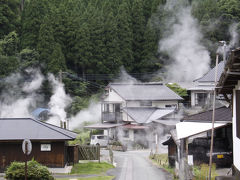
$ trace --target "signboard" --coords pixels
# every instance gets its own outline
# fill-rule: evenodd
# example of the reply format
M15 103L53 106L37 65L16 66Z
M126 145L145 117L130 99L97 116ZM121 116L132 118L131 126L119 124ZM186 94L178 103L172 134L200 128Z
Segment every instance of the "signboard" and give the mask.
M41 144L41 151L51 151L51 144Z
M32 149L32 144L30 140L28 139L24 139L24 140L22 144L22 150L24 154L29 155L31 153Z
M193 159L193 155L188 155L188 165L192 165L190 166L194 165Z

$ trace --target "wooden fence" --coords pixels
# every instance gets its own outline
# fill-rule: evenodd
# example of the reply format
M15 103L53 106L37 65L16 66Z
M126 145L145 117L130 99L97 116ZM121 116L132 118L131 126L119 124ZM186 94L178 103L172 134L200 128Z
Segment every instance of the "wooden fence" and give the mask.
M98 145L94 146L84 145L80 145L82 146L77 146L78 150L78 160L99 160L100 163L100 146Z

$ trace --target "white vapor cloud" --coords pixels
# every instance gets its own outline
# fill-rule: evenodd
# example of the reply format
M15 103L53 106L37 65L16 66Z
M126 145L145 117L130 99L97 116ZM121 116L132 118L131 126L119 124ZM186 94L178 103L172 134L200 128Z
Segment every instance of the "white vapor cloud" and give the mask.
M169 31L165 33L165 36L160 40L159 45L159 51L167 53L168 55L173 61L170 65L166 67L167 75L167 80L171 81L180 82L186 81L190 82L200 77L209 70L210 58L208 50L202 45L201 41L203 37L199 29L200 29L198 23L196 19L192 17L191 12L191 8L192 7L183 5L175 0L168 0L165 9L173 14L169 19L165 25L169 27Z

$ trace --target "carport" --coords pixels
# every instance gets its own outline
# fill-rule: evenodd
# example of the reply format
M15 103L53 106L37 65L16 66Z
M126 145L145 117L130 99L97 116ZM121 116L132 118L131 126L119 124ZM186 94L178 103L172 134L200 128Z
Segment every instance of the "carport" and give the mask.
M85 126L83 127L91 130L97 129L95 130L105 130L103 131L107 132L108 140L109 142L110 131L111 131L115 132L113 134L115 140L116 136L116 128L125 125L123 124L116 124L106 123L100 124L102 123L96 123L98 124L87 125L89 126Z

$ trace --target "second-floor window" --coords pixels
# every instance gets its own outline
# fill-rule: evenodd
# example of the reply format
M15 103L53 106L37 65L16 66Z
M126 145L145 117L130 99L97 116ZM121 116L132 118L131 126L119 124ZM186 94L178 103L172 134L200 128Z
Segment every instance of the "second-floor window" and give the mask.
M196 93L195 96L195 105L202 106L206 104L207 98L207 93Z
M104 110L102 111L106 112L109 112L109 104L104 104Z
M152 101L140 101L140 106L152 106Z
M103 107L103 112L121 112L121 104L119 103L115 104L104 104Z

